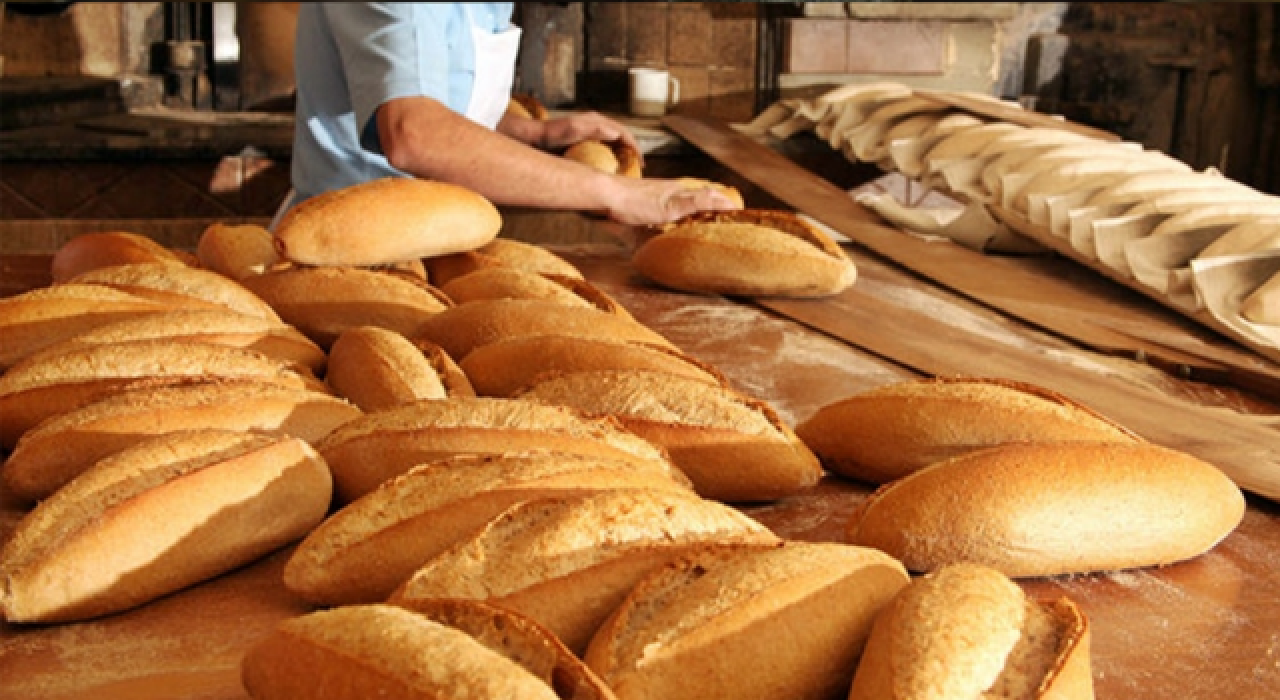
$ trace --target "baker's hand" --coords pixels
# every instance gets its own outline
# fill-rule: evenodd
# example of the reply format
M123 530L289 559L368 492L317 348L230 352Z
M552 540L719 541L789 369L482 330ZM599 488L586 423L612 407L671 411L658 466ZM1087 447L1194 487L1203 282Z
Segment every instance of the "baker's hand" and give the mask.
M539 145L548 150L564 148L585 140L596 140L606 142L620 141L639 152L639 146L630 130L616 121L596 112L581 112L544 122L543 133Z
M607 217L619 223L633 225L655 225L677 220L701 210L733 210L741 208L740 204L719 189L711 186L692 186L686 182L660 179L639 179L614 176L615 195L606 211Z

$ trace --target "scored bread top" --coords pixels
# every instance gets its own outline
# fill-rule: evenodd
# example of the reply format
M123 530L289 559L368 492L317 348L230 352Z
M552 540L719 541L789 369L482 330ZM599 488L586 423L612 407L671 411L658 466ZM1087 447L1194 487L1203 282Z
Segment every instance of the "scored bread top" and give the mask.
M614 447L641 458L666 461L661 451L649 443L606 422L589 420L580 414L567 408L520 400L477 397L455 397L444 400L426 400L368 414L337 429L316 446L323 452L339 445L384 432L409 432L434 429L469 428L535 431L566 434L570 436L604 441Z
M92 270L71 279L73 283L106 285L129 290L152 290L183 295L223 305L241 313L258 316L276 321L281 319L270 306L255 294L237 282L217 273L206 270L162 263L136 263Z
M816 248L826 255L847 262L848 258L838 244L818 228L790 212L778 210L743 209L722 211L702 211L664 226L663 233L707 238L728 243L744 244L744 240L734 240L735 232L755 246L760 246L771 252L785 253L795 251L812 253L811 247ZM798 240L807 243L810 247L798 247L794 244ZM777 236L778 231L790 236Z
M719 503L672 491L620 490L573 498L554 498L527 502L511 507L470 540L457 544L422 567L397 591L396 598L411 599L432 597L485 598L502 596L600 564L642 547L696 542L714 538L746 537L760 542L774 539L767 529L741 512Z
M170 434L145 441L102 460L40 504L26 516L0 555L0 563L8 574L19 571L51 554L82 529L91 525L106 511L151 489L185 474L294 438L227 431L203 430Z
M594 370L541 378L528 390L516 393L518 397L574 407L590 415L617 415L657 422L711 427L784 441L788 438L778 429L776 416L762 410L760 402L753 402L729 388L659 372L642 370Z
M471 635L401 607L381 604L338 607L286 620L246 658L246 684L251 690L260 683L270 686L272 674L307 673L320 680L321 688L336 670L291 668L294 664L257 662L269 646L312 647L325 653L324 662L338 668L348 663L379 676L379 680L406 693L405 697L492 700L511 698L535 700L558 700L552 688L516 662L477 641ZM268 656L291 657L283 648ZM300 654L301 658L316 659L315 654Z

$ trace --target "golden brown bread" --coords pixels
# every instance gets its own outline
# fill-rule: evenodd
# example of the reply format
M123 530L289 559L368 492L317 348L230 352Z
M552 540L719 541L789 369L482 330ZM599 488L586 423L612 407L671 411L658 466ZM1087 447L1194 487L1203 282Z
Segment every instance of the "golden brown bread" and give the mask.
M429 340L441 346L452 357L460 363L473 351L488 344L515 337L557 334L617 341L644 343L671 348L672 344L656 332L633 320L595 309L566 306L547 301L518 299L496 299L477 301L456 306L424 320L413 337Z
M660 284L677 290L701 293L760 296L811 297L831 296L851 286L856 278L856 267L837 243L822 231L789 212L747 209L731 211L703 211L662 227L659 234L648 240L635 251L632 261L637 271Z
M518 116L522 116L533 119L543 121L549 119L549 113L545 106L538 100L536 96L529 94L516 94L511 96L508 107L508 109Z
M328 348L345 329L361 326L378 326L411 337L425 320L449 307L449 301L431 286L402 275L350 267L290 267L247 278L242 282L278 312L281 317L324 348Z
M126 232L104 232L79 235L60 246L53 256L51 264L52 281L58 285L88 271L117 265L139 263L162 263L176 265L190 265L193 261L189 256L161 245L148 237Z
M729 185L699 178L689 177L681 177L676 180L689 189L693 189L712 188L718 190L727 197L734 202L739 209L743 208L745 205L744 199L740 191L735 187Z
M185 343L160 339L125 342L82 348L51 357L35 358L17 365L0 377L0 445L12 449L21 435L44 419L73 410L123 390L131 385L159 386L199 379L248 379L296 389L325 389L314 377L290 364L246 349L196 343Z
M555 496L570 496L614 489L650 489L689 492L689 486L658 463L632 462L552 452L528 452L499 455L462 455L413 467L408 472L389 480L331 516L299 545L285 567L283 580L287 588L312 603L334 605L383 601L421 566L457 542L469 538L508 507L520 502Z
M544 247L513 239L498 238L473 251L429 258L424 261L430 283L441 287L453 279L485 267L500 266L512 267L530 272L582 279L582 273L570 263Z
M196 255L204 268L237 280L265 272L278 262L279 258L271 232L258 225L229 225L215 222L202 233L197 243Z
M596 286L582 279L561 276L551 273L537 273L506 266L488 266L452 279L440 288L456 305L474 301L497 299L527 299L548 301L583 308L593 308L626 318L631 318L629 313L619 304Z
M669 472L678 472L659 448L620 428L615 421L588 419L571 409L511 399L455 397L450 399L421 401L365 415L337 429L317 445L334 473L337 502L346 503L373 490L382 482L407 471L412 466L460 454L497 454L529 450L545 450L634 462L656 462Z
M638 178L642 177L642 167L639 153L630 145L620 141L606 143L598 140L588 139L570 146L564 153L564 157L609 174Z
M337 394L348 399L365 411L374 411L424 399L441 399L451 396L474 396L475 392L464 374L443 350L424 341L416 345L397 332L372 326L361 326L348 329L338 336L331 349L326 381Z
M83 347L139 340L159 339L240 347L301 366L312 372L318 372L324 368L327 359L323 350L299 331L284 323L225 309L196 309L167 311L119 321L92 329L45 348L33 356L52 355Z
M317 697L345 700L376 697L412 700L558 700L553 688L515 661L485 645L466 632L400 606L380 604L352 606L314 612L284 621L248 651L242 662L242 682L254 700L284 700L292 698ZM505 619L492 625L502 628L510 623ZM513 639L505 643L516 648L520 642Z
M208 307L204 302L194 302L190 305L171 304L103 286L86 284L61 284L52 287L35 289L15 296L0 299L0 370L5 369L44 348L95 328L120 321L191 306Z
M639 370L595 370L545 377L515 397L568 406L592 416L611 416L629 430L668 451L673 462L687 474L701 497L733 502L775 500L817 483L823 472L817 459L767 404L725 387L658 372Z
M315 443L341 425L362 415L359 409L338 398L321 393L248 380L194 381L186 384L124 391L42 422L24 434L0 469L0 478L9 494L27 501L43 500L101 459L157 435L185 430L216 429L235 431L278 431Z
M900 563L876 550L831 543L786 542L773 545L707 545L641 580L593 637L584 658L589 666L612 687L620 700L647 698L766 699L822 700L845 694L875 617L908 582L908 575Z
M648 370L670 374L711 385L723 385L728 382L713 368L668 347L568 335L535 335L513 337L485 345L471 352L459 363L480 395L505 397L531 385L538 376L558 373L610 369Z
M1018 586L993 569L969 563L955 563L914 581L887 606L876 620L854 678L848 700L905 700L919 698L1000 698L1010 700L1080 700L1093 698L1090 658L1090 637L1087 619L1067 597L1046 605L1026 597Z
M266 302L237 282L217 273L196 268L158 263L137 263L93 270L72 278L71 282L85 284L100 284L142 296L154 295L163 301L176 295L206 301L241 313L279 322L280 318Z
M1135 434L1067 397L1027 383L985 378L937 378L894 383L823 406L795 430L830 470L847 477L875 483L886 483L933 463L984 447L1019 441L1091 441L1142 442Z
M729 506L673 491L639 490L612 490L584 496L529 501L510 507L470 539L460 542L422 566L395 593L389 602L398 603L433 598L479 599L526 614L547 627L571 650L580 654L602 621L620 604L630 589L648 572L680 555L693 546L710 541L777 542L767 529Z
M462 630L487 647L515 661L553 688L557 695L565 700L613 700L614 696L608 686L558 640L549 630L526 616L478 601L456 600L424 600L404 607L443 624Z
M472 250L492 240L503 223L496 207L478 193L454 184L411 178L383 178L324 193L303 201L286 213L275 229L277 249L284 258L309 265L361 266L385 264Z
M864 502L847 525L849 542L878 548L901 560L912 571L929 571L961 561L983 564L1015 578L1165 565L1201 555L1227 536L1242 520L1245 503L1239 488L1215 467L1183 453L1149 443L1013 443L971 452L928 467L883 487Z
M156 437L103 460L26 515L0 554L0 608L9 622L58 622L84 619L128 609L240 566L303 536L323 519L330 501L331 485L328 469L312 448L298 438L222 431L193 431Z

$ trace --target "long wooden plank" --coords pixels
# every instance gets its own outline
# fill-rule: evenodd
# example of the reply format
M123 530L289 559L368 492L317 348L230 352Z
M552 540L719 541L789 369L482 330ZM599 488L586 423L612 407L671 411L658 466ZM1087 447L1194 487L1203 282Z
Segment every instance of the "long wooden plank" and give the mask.
M1113 142L1120 141L1121 137L1111 132L1032 110L1022 108L1004 103L951 91L915 89L912 94L943 104L983 116L1029 127L1052 128L1070 131L1101 140Z
M1210 409L1096 370L1051 359L1034 347L1005 342L939 321L930 315L889 303L855 286L836 297L814 301L756 299L757 304L864 349L887 357L924 373L942 376L985 376L1017 380L1047 387L1095 408L1153 442L1192 454L1223 469L1241 488L1280 502L1280 432L1228 411Z
M1075 340L1101 352L1144 358L1154 365L1209 382L1233 376L1232 369L1268 380L1254 382L1255 388L1280 383L1280 368L1274 363L1219 336L1187 318L1168 312L1164 307L1128 289L1100 277L1070 261L1057 259L1017 259L979 254L959 246L931 243L907 235L880 222L879 218L833 184L719 122L671 114L663 122L687 141L782 201L848 236L851 240L943 286L1034 325ZM1194 353L1146 338L1183 334L1215 349L1214 353ZM1117 326L1141 331L1124 333L1113 330ZM1099 317L1109 320L1109 325L1092 322Z

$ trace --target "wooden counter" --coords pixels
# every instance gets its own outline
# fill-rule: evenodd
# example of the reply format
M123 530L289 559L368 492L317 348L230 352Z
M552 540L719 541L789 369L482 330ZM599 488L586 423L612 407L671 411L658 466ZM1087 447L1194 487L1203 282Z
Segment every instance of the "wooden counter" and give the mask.
M1023 581L1024 588L1040 597L1071 596L1089 616L1093 631L1093 667L1097 697L1122 699L1237 700L1280 697L1280 507L1251 495L1243 524L1217 547L1199 559L1163 568ZM45 627L0 626L0 699L99 698L141 700L166 698L243 699L237 667L245 649L279 621L309 609L285 592L279 580L288 549L240 570L137 609L91 622ZM822 406L854 393L919 375L891 357L880 357L746 302L662 292L636 279L617 247L557 249L643 322L695 356L720 368L740 389L768 400L794 425ZM1090 374L1097 383L1136 386L1191 406L1211 406L1267 424L1278 409L1272 402L1234 389L1180 380L1143 364L1099 355L1019 323L943 290L897 267L853 250L860 274L855 295L821 303L825 309L864 300L886 310L862 320L867 333L883 335L904 319L919 319L938 340L933 351L941 355L965 352L965 340L981 339L992 374L998 374L1003 358L998 348L1040 356L1045 377L1063 368ZM744 509L786 538L838 541L850 512L869 492L869 486L830 477L811 490L781 502ZM0 258L0 296L47 283L47 258ZM0 542L6 539L24 512L0 502Z

